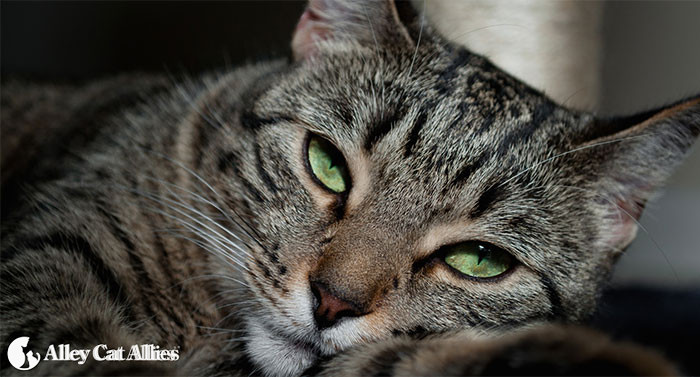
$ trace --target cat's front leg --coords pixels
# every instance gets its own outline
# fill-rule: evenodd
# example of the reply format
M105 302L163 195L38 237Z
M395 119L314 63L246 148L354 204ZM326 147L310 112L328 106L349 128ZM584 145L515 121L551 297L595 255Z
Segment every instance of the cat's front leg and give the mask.
M616 342L600 332L577 326L548 325L487 336L470 331L450 334L435 335L420 339L400 337L353 349L307 371L310 374L329 376L387 375L391 376L440 375L677 375L678 372L672 364L657 353L633 344Z

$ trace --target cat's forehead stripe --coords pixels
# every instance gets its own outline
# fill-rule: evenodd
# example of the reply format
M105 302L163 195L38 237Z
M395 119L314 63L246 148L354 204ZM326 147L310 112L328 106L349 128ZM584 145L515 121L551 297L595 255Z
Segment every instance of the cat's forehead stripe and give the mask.
M488 156L486 153L482 153L476 158L464 165L457 173L454 178L451 182L451 186L459 187L467 181L475 171L482 167L488 158Z
M492 208L495 203L505 198L507 194L504 188L500 183L496 183L491 186L482 193L479 197L475 206L469 214L469 217L474 218L478 217L482 215L491 208Z
M364 148L369 151L378 143L393 129L404 119L408 111L408 107L403 104L403 100L399 99L396 105L391 108L380 108L380 114L376 115L376 120L371 123L375 123L372 128L371 127L365 141Z
M553 113L555 109L554 105L546 101L536 107L531 114L531 120L528 122L518 127L506 135L499 145L497 151L499 156L504 156L509 152L514 144L520 144L527 143L533 135L547 120Z
M429 111L434 107L434 101L427 101L422 107L421 105L418 115L411 128L409 133L408 133L404 147L404 158L409 157L414 151L414 147L418 142L419 138L419 134L425 124L427 120Z
M457 75L457 71L461 68L473 64L473 58L475 55L464 49L458 49L456 55L447 67L442 71L437 80L435 88L440 95L449 95L456 87L454 80Z

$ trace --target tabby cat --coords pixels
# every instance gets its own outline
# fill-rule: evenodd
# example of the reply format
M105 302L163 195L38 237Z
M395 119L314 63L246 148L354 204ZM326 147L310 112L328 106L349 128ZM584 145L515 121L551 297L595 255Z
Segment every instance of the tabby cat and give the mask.
M294 58L257 64L180 81L158 77L120 77L77 88L6 83L2 89L3 190L24 184L26 199L7 201L3 213L1 307L2 374L23 373L8 365L7 344L22 335L30 338L29 348L43 354L49 345L69 344L73 350L150 344L180 352L177 361L133 361L39 362L32 374L353 375L676 373L673 366L656 354L633 345L617 343L594 331L568 324L587 319L616 259L634 237L643 204L685 154L700 132L700 98L695 98L637 116L604 120L562 107L495 67L487 60L445 40L405 2L312 0L301 18L292 41Z

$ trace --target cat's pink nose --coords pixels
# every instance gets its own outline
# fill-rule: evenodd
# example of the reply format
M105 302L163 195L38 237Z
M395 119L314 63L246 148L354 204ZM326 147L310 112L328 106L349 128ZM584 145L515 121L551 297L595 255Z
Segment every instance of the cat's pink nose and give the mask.
M358 306L350 302L331 293L324 284L311 281L311 289L315 297L316 301L314 308L314 317L319 329L331 327L339 320L344 317L356 317L363 314L358 310Z

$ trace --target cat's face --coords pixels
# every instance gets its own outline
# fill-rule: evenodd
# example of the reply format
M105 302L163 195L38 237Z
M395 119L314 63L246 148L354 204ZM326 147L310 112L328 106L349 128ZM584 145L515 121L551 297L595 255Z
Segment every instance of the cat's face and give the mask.
M212 155L222 156L214 181L246 209L254 236L243 273L252 299L246 303L244 312L248 335L248 353L268 373L297 373L310 365L316 357L332 354L355 344L402 333L518 325L557 318L577 321L592 311L598 290L610 271L615 255L633 238L640 205L690 143L690 136L674 128L674 135L652 143L619 125L602 127L592 116L563 109L491 65L487 60L445 41L417 19L402 22L391 2L370 2L362 6L313 1L294 37L297 62L290 68L262 81L240 112L240 125L216 142ZM650 169L639 165L638 157L648 153L658 164ZM324 41L310 46L303 41L317 38Z

